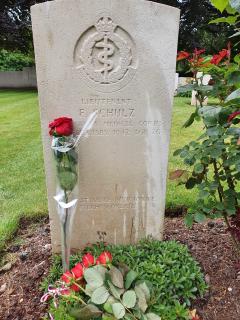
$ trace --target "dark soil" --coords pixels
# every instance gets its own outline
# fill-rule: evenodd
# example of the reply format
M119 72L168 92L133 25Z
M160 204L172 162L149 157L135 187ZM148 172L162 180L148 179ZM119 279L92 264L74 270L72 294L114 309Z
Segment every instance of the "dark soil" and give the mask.
M209 286L209 290L203 299L199 299L195 302L194 307L202 320L240 320L240 271L235 253L232 244L231 238L222 221L220 220L216 222L210 221L204 224L195 224L192 229L186 228L181 217L171 219L167 218L165 222L165 240L175 239L188 246L192 254L200 264L205 275L205 279Z
M200 225L196 225L191 229L187 229L182 222L182 217L173 217L176 214L170 214L172 218L166 218L165 225L165 240L175 239L187 245L193 255L199 262L202 267L206 280L209 284L209 290L203 299L198 299L192 307L197 309L201 320L240 320L240 273L237 268L237 261L231 244L231 240L221 220ZM50 264L51 250L48 221L45 220L39 223L33 224L26 223L26 221L22 223L14 243L10 245L6 251L4 266L6 270L0 271L0 320L37 320L42 318L46 313L46 307L40 301L42 293L39 289L39 285L48 272Z
M49 270L51 253L50 237L49 233L50 231L48 221L45 220L40 223L32 224L26 221L22 221L20 228L15 241L7 250L7 253L5 257L5 267L9 263L10 270L0 272L0 320L35 320L40 319L44 316L46 307L39 302L42 294L39 289L39 285L44 277L46 276Z

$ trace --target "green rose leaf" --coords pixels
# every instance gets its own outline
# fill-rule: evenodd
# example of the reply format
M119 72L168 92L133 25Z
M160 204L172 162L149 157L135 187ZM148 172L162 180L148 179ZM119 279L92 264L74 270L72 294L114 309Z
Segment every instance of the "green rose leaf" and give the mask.
M219 118L219 113L221 112L222 108L219 106L205 106L201 108L200 108L198 112L201 117L203 117L204 121L204 123L208 126L216 125Z
M108 302L106 302L103 307L106 312L110 313L114 312L112 310L112 304Z
M104 266L100 265L95 265L97 266L93 266L92 269L95 270L100 273L103 279L105 279L106 274L108 270Z
M211 0L212 5L222 12L223 12L226 7L227 7L229 0Z
M91 297L96 288L95 288L88 284L86 284L85 291L86 294Z
M134 290L137 296L138 300L137 304L141 311L144 312L146 311L148 307L147 302L144 291L139 287L137 285Z
M191 214L186 214L184 218L184 220L185 224L189 227L192 227L194 220L194 216Z
M122 319L125 315L125 307L120 303L115 303L112 305L113 313L116 319Z
M199 223L200 223L206 220L206 216L204 214L200 213L196 213L194 216L194 220Z
M110 295L110 294L105 286L104 286L97 288L93 293L91 299L91 300L93 303L98 305L103 304L106 302Z
M193 189L198 182L199 181L195 178L192 178L192 177L188 179L185 185L186 187L186 189Z
M94 305L90 304L82 308L74 308L69 311L70 316L71 316L76 319L85 320L89 320L91 319L100 317L102 314L101 310L100 310Z
M228 14L236 14L236 10L229 5L231 4L228 4L228 5L225 10L226 10Z
M223 17L212 20L209 22L210 24L217 23L222 23L235 24L237 20L237 16L230 16L226 17Z
M103 314L102 316L102 320L115 320L115 317L111 316L113 315L107 314Z
M88 285L89 284L91 287L96 288L97 288L102 286L104 282L104 278L100 272L93 268L89 268L84 271L84 277Z
M227 103L231 101L236 99L240 99L240 89L238 89L234 91L226 98L225 103Z
M120 300L121 294L123 294L124 290L125 289L121 289L116 287L109 281L107 281L107 283L109 287L110 291L115 298L119 300Z
M122 299L123 305L127 308L133 308L135 306L136 302L136 293L132 290L128 290L130 291L126 291L123 295Z
M194 167L194 172L197 173L202 173L204 171L204 167L203 164L199 163L197 163Z
M197 113L195 112L191 114L189 118L183 125L184 128L187 128L192 125L192 124L197 116Z
M153 313L147 313L146 316L148 320L161 320L161 316L160 318L157 314Z
M112 305L113 303L117 303L118 302L113 296L109 296L106 302L103 307L106 312L111 314L113 313L112 309Z
M238 84L240 83L240 71L234 71L230 73L228 77L228 81L229 85L233 85Z
M140 281L136 284L135 289L137 288L141 289L145 296L147 302L148 301L150 300L150 296L151 296L149 287L145 281Z
M109 273L110 275L111 280L114 285L115 286L119 288L123 288L124 286L123 276L120 270L119 271L116 267L112 266Z
M121 272L124 278L126 275L130 270L130 269L126 264L122 263L118 263L117 268L118 266L118 268Z
M134 281L135 281L138 276L138 275L135 271L131 270L127 273L125 281L125 288L128 289L129 289Z

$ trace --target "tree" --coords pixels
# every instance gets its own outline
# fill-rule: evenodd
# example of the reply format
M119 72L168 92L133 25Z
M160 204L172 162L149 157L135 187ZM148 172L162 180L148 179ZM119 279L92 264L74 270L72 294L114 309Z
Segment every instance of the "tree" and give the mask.
M217 9L213 7L209 0L153 0L156 2L174 6L181 9L180 31L179 34L179 50L187 50L191 51L195 48L205 48L207 53L215 53L226 46L228 41L229 36L233 34L233 29L230 25L222 24L218 25L210 24L208 23L212 20L220 17L220 13Z
M232 27L225 24L217 25L210 25L208 24L210 20L219 17L219 12L211 4L209 0L153 0L156 2L165 4L177 7L181 9L181 16L179 40L179 50L191 50L196 47L200 48L205 47L208 53L212 53L216 52L225 47L228 40L228 36L233 32ZM30 6L37 3L45 2L47 0L0 0L0 48L23 51L28 52L32 50L32 34L31 29Z
M0 3L0 49L5 48L3 49L17 50L25 52L31 51L33 47L32 44L31 17L30 19L30 6L34 4L46 1L47 0L1 0Z

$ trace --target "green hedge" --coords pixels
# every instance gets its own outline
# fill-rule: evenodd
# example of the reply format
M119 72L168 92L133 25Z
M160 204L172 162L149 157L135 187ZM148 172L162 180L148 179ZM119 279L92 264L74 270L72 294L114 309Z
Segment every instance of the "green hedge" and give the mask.
M34 65L34 59L28 55L18 52L11 52L3 49L1 50L0 51L0 71L16 71L21 70L25 67L30 67Z

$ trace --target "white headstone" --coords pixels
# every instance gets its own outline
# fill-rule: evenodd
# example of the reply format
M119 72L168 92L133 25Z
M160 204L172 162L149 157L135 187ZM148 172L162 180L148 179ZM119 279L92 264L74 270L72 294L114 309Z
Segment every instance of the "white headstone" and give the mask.
M32 7L32 17L41 115L42 133L47 183L49 209L53 250L60 251L60 234L55 202L53 198L55 191L55 174L48 133L48 123L55 118L62 116L73 117L75 128L80 128L87 116L94 110L98 109L98 116L95 126L89 133L89 138L80 144L79 159L79 202L74 224L72 244L72 248L79 248L90 242L97 242L100 234L106 233L104 241L118 243L135 242L148 235L161 239L163 230L167 168L172 104L175 82L175 70L179 16L179 9L147 1L137 0L63 0L39 4Z

